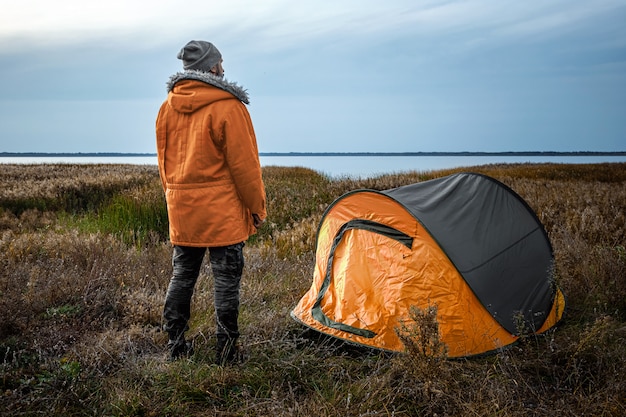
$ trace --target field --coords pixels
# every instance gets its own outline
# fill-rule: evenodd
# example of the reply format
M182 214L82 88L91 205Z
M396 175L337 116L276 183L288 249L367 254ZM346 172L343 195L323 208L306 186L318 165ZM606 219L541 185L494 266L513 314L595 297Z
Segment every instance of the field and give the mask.
M564 165L546 164L482 165L458 170L396 174L367 179L349 178L331 179L304 168L263 167L268 199L269 222L245 247L246 267L242 284L241 328L245 362L227 367L213 366L214 326L211 272L204 267L193 300L191 329L196 353L189 359L169 363L164 348L168 336L160 330L162 305L171 269L171 248L167 241L167 220L157 167L124 165L0 165L0 416L340 416L626 416L626 164ZM556 278L568 301L565 319L546 334L525 337L517 345L490 356L460 360L421 355L419 350L393 356L348 346L307 331L289 317L289 312L311 285L316 229L325 207L345 192L360 188L387 189L448 174L458 171L482 172L504 182L527 201L546 228L555 251Z

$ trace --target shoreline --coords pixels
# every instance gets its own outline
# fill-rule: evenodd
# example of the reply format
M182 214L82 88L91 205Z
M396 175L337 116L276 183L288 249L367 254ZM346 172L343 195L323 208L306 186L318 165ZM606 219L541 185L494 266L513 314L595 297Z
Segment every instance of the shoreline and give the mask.
M463 151L459 152L259 152L259 156L284 156L288 157L319 156L325 157L334 156L371 156L375 157L382 156L490 156L626 156L626 151L607 152L595 151L569 151L565 152L555 151L516 151L494 152L480 152ZM155 157L157 153L129 153L107 152L81 153L83 152L72 153L64 152L55 153L36 152L0 152L0 158L5 157Z

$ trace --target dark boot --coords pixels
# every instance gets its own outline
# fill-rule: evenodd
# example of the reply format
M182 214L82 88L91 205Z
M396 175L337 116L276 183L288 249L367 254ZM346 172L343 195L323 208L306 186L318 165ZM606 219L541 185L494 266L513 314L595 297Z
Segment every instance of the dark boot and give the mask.
M218 334L216 348L216 353L215 364L222 366L236 363L240 361L240 354L239 347L237 343L237 339L229 338Z
M191 341L186 341L184 338L180 339L176 340L169 340L167 346L170 353L170 361L174 361L181 358L185 358L189 357L194 354L193 345Z

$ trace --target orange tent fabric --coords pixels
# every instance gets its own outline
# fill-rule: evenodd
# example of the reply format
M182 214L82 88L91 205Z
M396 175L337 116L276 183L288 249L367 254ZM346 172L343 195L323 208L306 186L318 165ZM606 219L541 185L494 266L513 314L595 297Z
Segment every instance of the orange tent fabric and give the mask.
M403 351L404 347L396 332L402 323L407 323L411 306L424 309L435 304L441 340L446 344L448 357L464 357L496 350L515 342L520 336L512 323L526 320L523 327L532 331L543 332L555 325L562 316L565 305L563 295L551 280L552 250L544 230L532 212L514 192L493 179L478 174L458 174L453 176L387 191L359 190L340 197L327 210L319 226L316 253L316 263L311 287L291 312L291 316L302 324L326 334L354 343L389 351ZM528 219L514 220L528 223L528 227L516 228L510 239L504 239L506 247L494 247L485 243L486 249L477 251L474 246L490 237L490 233L507 234L505 216L494 215L494 210L508 210L511 205L516 206L516 218L523 212ZM467 270L463 269L463 256L446 247L446 241L456 243L457 238L474 247L465 255L485 258ZM495 193L499 195L494 201L475 201L482 195L474 189L485 185L487 194ZM524 278L527 274L510 274L509 268L528 269L528 274L541 275L532 279ZM488 301L500 297L509 297L497 311L488 308L499 303ZM525 280L534 288L522 291L524 283L508 283L510 275L516 280ZM519 317L501 320L497 315L518 311ZM409 206L413 199L424 205L420 210ZM428 216L429 203L438 214ZM482 269L482 278L473 276L473 271ZM459 205L448 209L443 208L445 203ZM543 241L543 248L537 249L537 241ZM528 302L529 295L540 301ZM457 237L442 238L441 234L453 235ZM532 264L547 266L533 269ZM505 257L504 262L492 258ZM485 284L494 288L481 289ZM520 261L519 256L528 258Z

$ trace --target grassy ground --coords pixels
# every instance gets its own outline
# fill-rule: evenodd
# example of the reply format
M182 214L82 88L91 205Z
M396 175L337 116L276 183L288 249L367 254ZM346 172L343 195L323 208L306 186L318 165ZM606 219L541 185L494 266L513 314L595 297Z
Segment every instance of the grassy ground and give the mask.
M212 365L215 340L210 268L204 268L194 297L191 330L197 352L188 360L168 363L164 349L166 335L160 331L162 303L171 269L171 248L166 241L166 217L156 167L105 165L1 165L0 179L0 415L93 416L377 416L452 415L620 416L626 413L626 164L568 165L524 164L481 166L464 169L491 175L511 187L529 203L545 226L555 250L557 279L569 302L565 320L547 334L525 338L513 348L484 358L451 361L439 356L426 358L417 351L395 357L353 348L311 334L289 318L289 312L311 284L316 228L326 206L341 194L357 188L385 189L450 174L446 171L390 175L367 179L330 179L303 168L266 167L263 171L268 197L269 223L246 245L241 320L246 362L229 368Z

